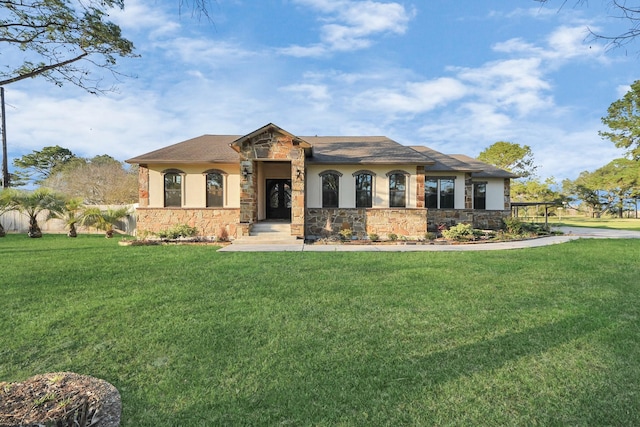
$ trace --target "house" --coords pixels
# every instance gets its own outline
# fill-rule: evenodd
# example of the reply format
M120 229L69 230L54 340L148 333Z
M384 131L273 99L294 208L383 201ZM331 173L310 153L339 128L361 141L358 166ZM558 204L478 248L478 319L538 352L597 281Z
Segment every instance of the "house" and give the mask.
M204 135L129 159L128 163L139 165L139 206L136 213L138 233L162 231L182 223L196 228L201 235L237 238L248 235L256 222L272 220L290 223L292 236L309 239L335 234L347 228L360 237L373 233L385 237L391 233L401 236L422 237L442 224L470 223L476 228L499 229L503 218L510 216L510 181L515 175L463 155L446 155L424 146L405 146L383 136L345 137L323 136L296 136L273 124L268 124L244 136L230 135Z

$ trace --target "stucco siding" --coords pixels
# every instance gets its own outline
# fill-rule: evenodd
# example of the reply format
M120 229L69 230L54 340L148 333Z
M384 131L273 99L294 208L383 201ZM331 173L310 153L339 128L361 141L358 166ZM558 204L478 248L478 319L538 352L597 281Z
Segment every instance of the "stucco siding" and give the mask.
M224 172L224 208L238 208L240 205L240 183L239 166L230 164L209 164L195 165L164 164L160 165L149 165L149 207L155 208L164 207L164 186L163 171L171 169L179 170L183 172L182 193L182 207L189 208L199 208L206 207L206 171L214 169Z
M308 165L306 175L306 200L308 208L322 208L322 182L320 174L325 171L334 170L341 173L339 184L339 207L347 209L355 208L355 180L354 173L363 170L370 171L375 174L373 178L373 208L389 208L389 180L386 174L392 171L401 170L410 174L407 187L407 208L416 208L416 190L417 186L416 171L416 166L409 166L387 165L382 166L366 165Z
M486 179L487 184L486 205L486 210L504 210L504 179Z

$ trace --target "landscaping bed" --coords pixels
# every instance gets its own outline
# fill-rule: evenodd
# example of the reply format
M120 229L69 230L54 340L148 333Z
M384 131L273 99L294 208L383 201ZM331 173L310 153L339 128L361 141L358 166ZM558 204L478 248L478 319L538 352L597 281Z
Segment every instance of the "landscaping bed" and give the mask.
M111 384L99 379L68 372L37 375L21 382L0 382L0 427L37 426L78 427L116 427L120 425L121 402L119 392Z

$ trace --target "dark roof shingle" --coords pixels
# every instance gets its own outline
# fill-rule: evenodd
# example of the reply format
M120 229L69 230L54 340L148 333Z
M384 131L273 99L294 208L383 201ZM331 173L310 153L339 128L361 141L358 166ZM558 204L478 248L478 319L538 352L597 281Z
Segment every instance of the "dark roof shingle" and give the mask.
M127 163L139 164L154 163L234 163L239 162L239 155L228 145L240 137L236 135L203 135L178 143L126 160Z

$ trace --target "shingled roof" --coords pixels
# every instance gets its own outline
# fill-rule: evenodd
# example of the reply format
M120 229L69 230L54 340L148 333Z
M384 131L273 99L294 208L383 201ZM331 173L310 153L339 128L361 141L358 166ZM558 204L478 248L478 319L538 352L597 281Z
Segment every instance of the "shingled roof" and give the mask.
M443 172L450 171L469 172L473 178L516 178L519 176L468 156L459 154L446 155L425 146L412 146L412 148L435 160L435 165L425 168L425 173L432 171Z
M307 160L308 164L370 164L425 165L425 171L443 172L452 171L472 173L473 177L517 178L516 175L464 155L446 155L426 146L405 146L384 136L307 136L295 138L311 146ZM239 154L232 147L233 143L245 137L237 135L204 135L175 144L126 160L127 163L137 164L188 163L239 163ZM280 130L276 126L269 124L275 129Z
M409 147L400 144L384 136L346 137L320 136L297 137L312 145L312 154L308 159L308 163L325 164L333 163L366 164L434 164L433 160ZM141 164L154 163L226 163L239 161L239 154L229 145L243 136L236 135L204 135L162 148L127 160L127 163Z
M458 154L453 154L449 156L458 160L466 163L475 168L481 169L481 171L472 173L472 177L485 178L519 178L520 176L486 163L470 157L466 155Z
M313 155L306 161L310 163L321 164L342 163L357 164L414 164L425 165L434 163L432 159L406 146L400 144L384 136L352 137L342 137L328 136L300 137L313 146Z
M181 142L126 160L127 163L137 164L160 163L235 163L239 162L239 155L229 145L240 137L236 135L203 135L198 137Z

